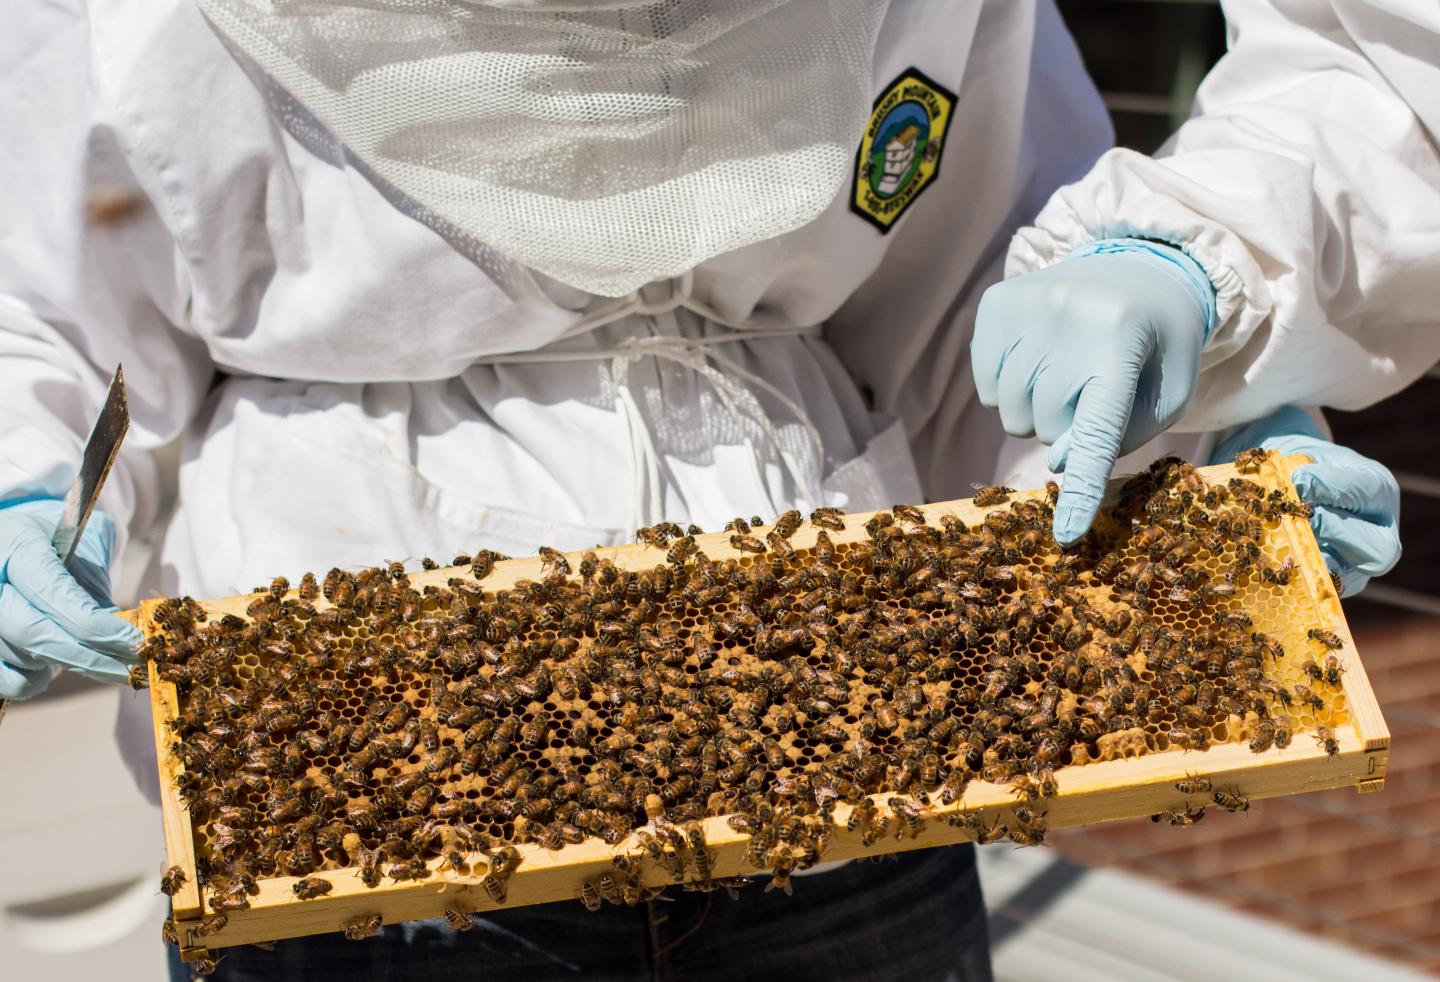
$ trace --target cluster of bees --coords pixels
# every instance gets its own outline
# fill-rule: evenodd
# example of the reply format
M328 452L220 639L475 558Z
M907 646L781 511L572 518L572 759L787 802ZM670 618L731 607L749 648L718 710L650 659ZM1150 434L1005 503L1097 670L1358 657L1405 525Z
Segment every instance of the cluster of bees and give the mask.
M1214 485L1188 464L1170 457L1125 484L1118 502L1077 547L1061 551L1049 533L1057 487L1038 497L987 487L974 500L990 511L976 525L899 504L867 521L864 540L834 543L848 518L831 507L812 512L813 546L791 543L806 520L794 510L767 524L738 518L726 528L737 555L710 559L690 529L667 523L639 532L658 558L648 570L623 569L591 552L577 558L542 549L542 575L493 592L483 584L501 555L458 556L449 582L415 589L401 564L272 584L239 616L212 617L188 598L161 602L143 654L180 693L172 751L185 765L177 785L198 836L197 865L207 912L198 936L223 930L227 913L247 906L260 877L295 875L297 900L325 895L332 879L313 874L346 868L368 886L475 868L490 899L502 904L524 842L555 850L594 837L628 850L578 893L586 907L650 900L640 864L648 863L688 889L738 888L746 877L716 879L699 820L722 815L749 838L745 859L777 888L822 859L836 829L847 828L871 847L888 836L913 838L936 811L981 842L1041 843L1057 768L1103 757L1126 736L1152 750L1198 750L1239 733L1255 753L1289 745L1303 713L1313 722L1340 685L1339 638L1316 629L1306 685L1278 683L1266 669L1288 657L1277 640L1256 630L1236 597L1250 589L1283 589L1296 567L1268 562L1263 546L1267 524L1305 507L1242 477ZM1017 798L1004 824L951 808L975 779L1010 786ZM1205 785L1206 803L1240 810L1244 797ZM1161 818L1190 825L1204 810L1189 807ZM380 927L361 918L345 934L362 938ZM1333 735L1320 726L1315 738L1337 753Z
M699 822L690 822L679 828L664 818L665 802L657 795L652 794L647 797L646 810L652 820L648 829L640 829L635 834L639 850L633 855L622 853L611 858L613 868L583 881L578 897L588 910L597 911L606 903L633 906L653 900L664 892L665 886L646 885L641 861L646 857L687 891L713 891L724 889L733 897L738 897L738 889L752 882L747 876L718 877L712 876L714 857Z

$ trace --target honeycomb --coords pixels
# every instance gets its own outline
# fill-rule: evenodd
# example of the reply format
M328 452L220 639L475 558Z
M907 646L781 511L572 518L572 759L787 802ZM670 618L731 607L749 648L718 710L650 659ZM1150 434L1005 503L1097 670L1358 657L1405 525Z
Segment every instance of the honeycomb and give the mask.
M439 857L459 871L488 856L486 889L501 902L515 844L538 842L554 850L597 837L614 846L639 828L668 829L670 841L641 840L682 879L706 879L704 839L687 841L686 823L721 814L755 837L750 862L783 878L819 860L834 804L888 793L897 823L938 800L954 802L972 779L1007 784L1032 801L1053 793L1053 771L1097 760L1246 740L1258 752L1348 720L1337 664L1327 675L1327 647L1301 630L1310 603L1277 524L1303 506L1242 479L1215 486L1190 466L1169 458L1130 481L1077 548L1061 551L1049 534L1052 498L985 489L994 506L978 524L899 505L868 520L864 540L791 547L800 515L731 524L733 554L710 560L689 533L671 525L641 531L657 560L650 570L619 569L607 559L542 551L544 575L492 592L483 585L497 556L459 556L447 584L416 588L399 565L275 585L254 595L245 616L213 617L187 597L156 606L143 653L180 698L172 751L185 765L177 786L196 835L197 873L210 911L244 908L258 878L359 867L367 884L433 875L423 861ZM632 902L624 878L586 887L581 897ZM836 529L851 519L822 509L810 524ZM889 820L858 808L860 822Z

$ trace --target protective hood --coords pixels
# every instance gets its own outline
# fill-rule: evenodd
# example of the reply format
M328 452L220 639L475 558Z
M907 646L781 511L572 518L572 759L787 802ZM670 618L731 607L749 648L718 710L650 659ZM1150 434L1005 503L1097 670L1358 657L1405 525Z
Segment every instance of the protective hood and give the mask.
M710 257L785 233L812 220L831 202L847 175L871 104L873 45L889 0L685 0L581 3L552 0L197 0L210 23L239 52L304 106L378 176L440 225L448 225L526 266L592 293L616 297L658 278L677 276Z

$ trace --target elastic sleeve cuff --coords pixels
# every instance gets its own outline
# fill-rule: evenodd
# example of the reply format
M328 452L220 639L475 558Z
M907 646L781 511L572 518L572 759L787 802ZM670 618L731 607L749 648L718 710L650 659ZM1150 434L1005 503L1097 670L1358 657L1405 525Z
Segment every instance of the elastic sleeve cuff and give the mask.
M63 499L50 495L44 495L32 494L30 495L20 495L0 500L0 510L37 501L62 501Z
M1073 251L1067 258L1099 254L1131 254L1155 263L1173 276L1187 287L1200 308L1204 325L1204 341L1208 342L1218 323L1217 291L1203 267L1177 244L1148 238L1132 237L1103 238L1090 242Z
M1231 354L1269 315L1272 305L1269 287L1256 260L1239 236L1189 203L1192 198L1204 199L1204 189L1169 165L1171 161L1159 161L1128 150L1114 149L1101 156L1085 179L1058 189L1034 219L1013 236L1005 262L1006 278L1048 267L1097 241L1127 238L1172 245L1200 267L1214 290L1216 313L1207 348Z

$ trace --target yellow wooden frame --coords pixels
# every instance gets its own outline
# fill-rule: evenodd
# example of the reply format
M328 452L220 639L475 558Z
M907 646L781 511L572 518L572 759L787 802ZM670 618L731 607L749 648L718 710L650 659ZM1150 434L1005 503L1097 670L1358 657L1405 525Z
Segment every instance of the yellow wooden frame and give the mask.
M1175 750L1064 768L1056 773L1058 794L1044 802L1048 828L1062 828L1151 815L1205 801L1179 793L1175 784L1192 773L1207 776L1215 788L1233 788L1254 799L1353 785L1366 793L1383 787L1391 740L1310 526L1301 518L1285 518L1280 523L1313 606L1314 623L1341 636L1347 669L1341 680L1350 720L1334 729L1340 754L1331 757L1302 731L1288 747L1254 755L1245 744L1228 743L1193 752ZM159 678L151 664L150 679L169 862L187 871L187 881L171 900L183 957L190 961L216 948L338 931L351 919L379 913L386 924L440 916L448 906L479 913L498 907L479 885L485 868L464 872L438 869L442 860L431 860L434 875L425 881L364 886L354 869L317 873L335 884L329 895L302 903L293 897L294 876L263 879L249 909L230 912L225 928L205 938L196 934L203 912L195 878L195 841L188 814L174 786L184 766L171 752L168 724L178 713L176 688ZM574 899L582 882L609 868L616 853L639 854L634 835L613 848L595 838L554 852L537 845L519 846L524 862L509 882L506 907ZM1002 820L1020 803L1010 788L977 781L954 806L934 806L917 838L888 838L868 849L843 826L851 806L838 805L827 861L969 841L971 834L942 820L953 811L979 812L987 824ZM717 878L754 873L743 857L747 839L719 816L703 823ZM483 586L492 591L543 575L538 557L499 562ZM1289 472L1307 458L1270 456L1249 479L1295 496ZM662 560L664 554L642 544L594 550L623 569L648 569ZM964 501L923 506L929 520L952 513L969 522L981 519L987 510ZM252 595L202 602L211 615L243 614ZM736 555L724 533L696 537L711 559ZM864 539L864 515L847 516L846 529L830 536L837 545ZM412 574L413 586L442 585L457 571L442 569ZM156 600L123 614L149 633ZM655 886L672 882L666 873L646 861L641 864L644 881ZM1223 482L1237 473L1231 464L1202 469L1208 479ZM806 524L791 540L798 550L814 544L816 530ZM1015 494L1016 499L1044 495L1043 490ZM876 804L885 812L884 795L875 795Z

